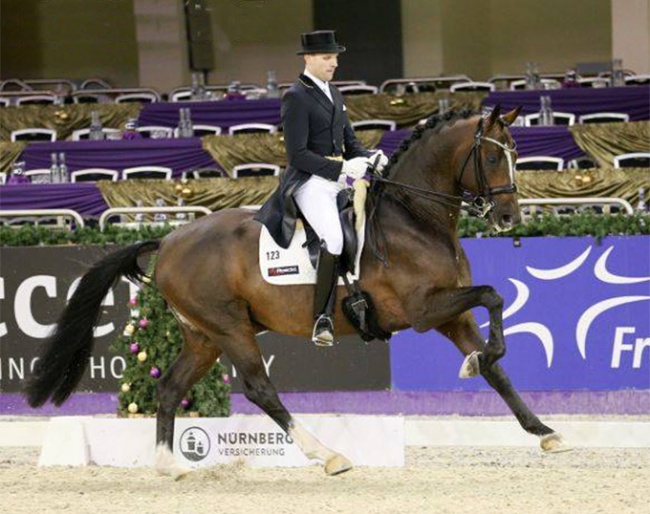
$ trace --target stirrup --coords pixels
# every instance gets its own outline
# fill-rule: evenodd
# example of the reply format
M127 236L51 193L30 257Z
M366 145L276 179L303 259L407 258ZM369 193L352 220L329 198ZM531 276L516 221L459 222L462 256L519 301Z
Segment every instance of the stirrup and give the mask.
M315 345L325 347L330 347L334 345L334 331L332 319L325 314L321 314L315 322L311 340Z

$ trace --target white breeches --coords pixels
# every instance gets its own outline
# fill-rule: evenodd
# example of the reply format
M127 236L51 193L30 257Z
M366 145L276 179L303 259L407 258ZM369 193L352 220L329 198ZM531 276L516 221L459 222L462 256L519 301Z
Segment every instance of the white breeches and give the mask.
M343 236L339 218L336 200L338 192L345 188L341 184L313 175L294 193L295 201L306 219L321 240L325 240L329 254L341 255L343 247Z

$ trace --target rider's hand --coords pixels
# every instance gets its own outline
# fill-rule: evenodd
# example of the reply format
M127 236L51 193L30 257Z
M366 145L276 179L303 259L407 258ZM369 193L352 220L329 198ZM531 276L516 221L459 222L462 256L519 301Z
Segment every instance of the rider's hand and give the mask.
M370 164L368 157L357 157L349 160L344 161L342 168L342 173L351 178L355 180L363 177L365 174Z
M385 168L389 161L388 157L384 153L381 149L375 152L369 157L369 161L373 164L379 155L379 159L375 168L377 172L382 172L384 168Z

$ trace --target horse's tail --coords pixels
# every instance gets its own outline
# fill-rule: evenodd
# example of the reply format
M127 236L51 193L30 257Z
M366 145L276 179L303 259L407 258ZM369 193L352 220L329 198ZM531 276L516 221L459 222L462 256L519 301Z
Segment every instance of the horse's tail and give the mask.
M101 312L101 304L105 296L121 276L136 280L142 279L144 274L137 261L139 255L157 250L160 243L156 241L146 241L132 245L108 255L94 265L82 278L78 286L59 319L54 333L44 345L39 359L36 364L33 376L26 387L24 392L31 407L40 407L51 398L52 402L58 406L65 402L75 389L88 365L88 361L93 349L93 332Z

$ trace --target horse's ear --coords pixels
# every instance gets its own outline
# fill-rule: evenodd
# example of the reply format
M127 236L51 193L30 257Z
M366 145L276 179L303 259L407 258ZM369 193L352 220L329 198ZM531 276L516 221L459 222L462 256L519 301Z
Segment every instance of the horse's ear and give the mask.
M522 106L520 105L502 116L503 121L509 126L515 121L519 114L522 108Z
M501 108L500 104L497 104L493 109L490 114L489 119L488 117L487 124L488 126L493 125L499 118L501 110Z

